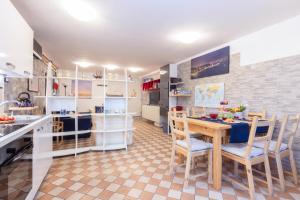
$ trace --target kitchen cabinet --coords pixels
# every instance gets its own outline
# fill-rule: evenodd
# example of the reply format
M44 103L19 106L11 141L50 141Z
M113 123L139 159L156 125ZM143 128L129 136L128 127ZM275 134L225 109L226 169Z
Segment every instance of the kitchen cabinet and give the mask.
M23 76L31 76L33 68L33 31L24 19L13 5L9 0L1 0L0 3L0 59L0 68L4 74L11 74Z
M0 199L33 200L52 163L52 144L53 140L52 125L52 116L36 116L16 115L16 124L13 126L8 126L1 131L2 137L0 137L0 168L1 186ZM25 184L16 184L21 180ZM14 177L22 177L20 178L16 178Z
M33 131L33 157L32 178L32 190L28 196L27 199L34 199L31 197L35 196L39 188L47 174L51 166L53 158L52 155L53 138L52 131L52 118L49 117L39 124Z
M159 106L149 105L143 105L142 108L142 117L145 119L155 122L155 125L160 126L160 108Z

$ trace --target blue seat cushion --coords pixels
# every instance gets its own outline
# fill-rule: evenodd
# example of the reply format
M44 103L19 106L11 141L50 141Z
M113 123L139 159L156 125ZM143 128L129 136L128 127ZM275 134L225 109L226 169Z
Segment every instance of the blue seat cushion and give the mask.
M269 151L274 152L275 152L275 150L277 142L272 140L271 141L269 145ZM265 142L263 141L256 141L258 142L254 142L254 146L260 148L264 148ZM288 145L284 143L281 143L280 150L280 151L284 151L284 150L288 149Z
M232 143L228 144L222 145L222 150L229 153L233 154L240 157L244 157L245 159L245 154L247 147L247 143L237 143L231 144ZM256 157L264 154L264 150L262 148L252 147L252 149L250 155L251 159L253 157Z
M193 152L195 151L199 151L206 150L212 148L212 144L210 143L205 142L201 140L194 138L190 138L191 147L191 151ZM187 142L184 140L176 140L176 144L186 149L188 148Z

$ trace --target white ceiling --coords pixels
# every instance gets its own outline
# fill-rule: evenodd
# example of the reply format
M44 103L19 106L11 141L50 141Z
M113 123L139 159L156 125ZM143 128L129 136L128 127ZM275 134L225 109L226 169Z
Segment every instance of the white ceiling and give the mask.
M98 65L112 63L125 67L134 65L146 68L143 73L147 73L169 63L174 63L192 55L255 31L300 14L300 0L253 0L249 1L233 0L105 0L85 0L98 10L100 18L93 22L83 22L75 20L62 8L60 0L11 0L28 22L35 32L35 36L42 46L55 62L65 68L73 67L72 61L84 58ZM183 30L194 30L207 33L209 37L204 40L189 45L176 43L168 39L169 34Z

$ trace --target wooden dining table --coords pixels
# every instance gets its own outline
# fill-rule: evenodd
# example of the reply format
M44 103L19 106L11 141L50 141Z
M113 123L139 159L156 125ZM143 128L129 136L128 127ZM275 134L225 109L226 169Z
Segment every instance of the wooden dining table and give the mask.
M222 154L221 150L222 138L229 134L229 130L231 129L231 125L214 122L188 118L187 120L190 131L190 134L200 134L206 136L211 137L213 142L213 185L214 189L219 190L221 189L222 183Z

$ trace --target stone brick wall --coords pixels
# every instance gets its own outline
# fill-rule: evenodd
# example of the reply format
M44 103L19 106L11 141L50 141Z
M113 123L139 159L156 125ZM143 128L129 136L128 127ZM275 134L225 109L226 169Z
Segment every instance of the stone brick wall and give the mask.
M294 115L300 113L300 55L246 66L240 66L240 54L231 55L230 62L230 73L228 74L192 80L190 78L191 62L189 61L178 65L178 73L185 83L185 87L193 91L194 91L196 85L206 83L212 83L225 82L225 99L227 99L231 105L237 105L241 103L247 103L250 111L257 111L266 110L268 115L277 114L277 118L281 118L282 114L286 113ZM299 130L297 136L294 142L293 148L297 163L298 171L300 172L300 132ZM188 106L194 106L194 96L186 98L181 98L177 101L179 105ZM276 139L280 124L278 121L274 136ZM286 167L288 164L286 161L285 163Z

